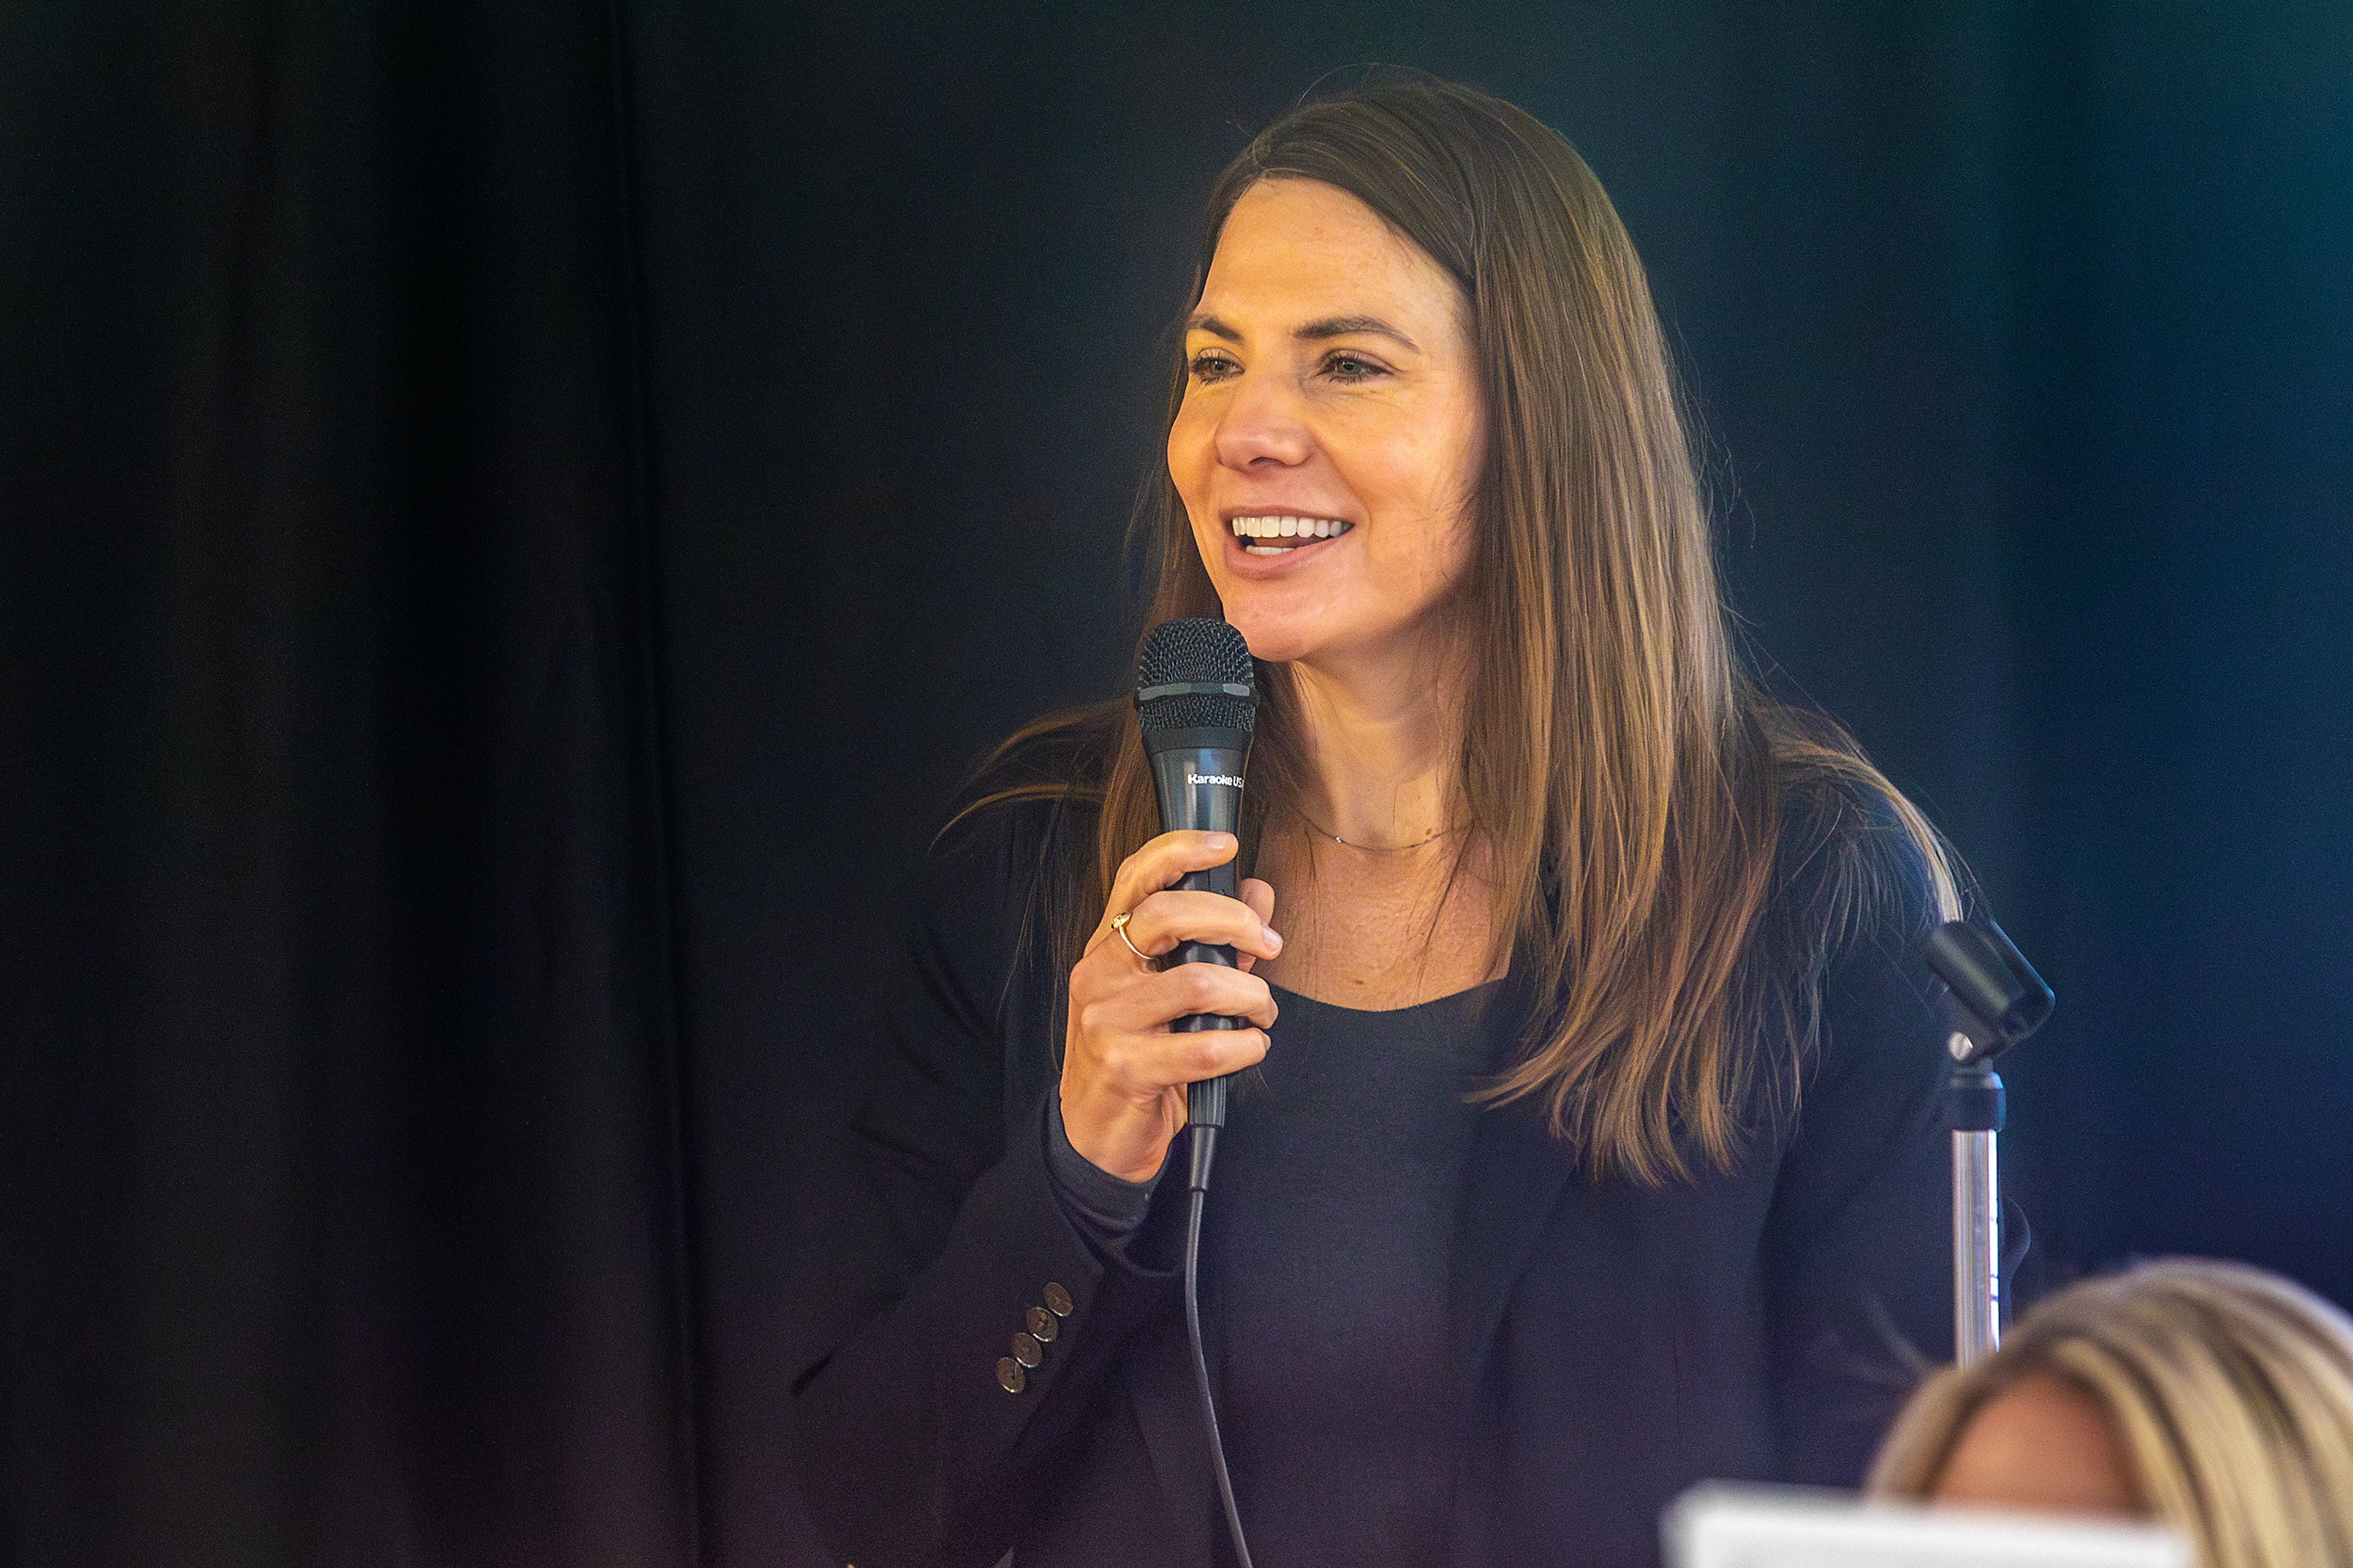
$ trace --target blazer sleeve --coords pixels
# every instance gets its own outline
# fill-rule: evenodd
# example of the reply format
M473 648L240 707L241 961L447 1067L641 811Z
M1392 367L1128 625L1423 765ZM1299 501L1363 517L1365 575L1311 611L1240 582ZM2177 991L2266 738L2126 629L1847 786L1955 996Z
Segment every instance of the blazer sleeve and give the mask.
M1949 1149L1943 1112L1947 1026L1935 983L1919 960L1920 943L1938 921L1925 858L1884 812L1863 811L1861 830L1871 909L1831 952L1820 973L1819 1053L1801 1096L1797 1130L1783 1157L1767 1228L1766 1274L1776 1434L1788 1479L1848 1488L1859 1482L1879 1441L1927 1363L1949 1359L1952 1341Z
M897 971L885 991L876 1079L854 1130L855 1163L840 1198L854 1210L836 1233L849 1238L828 1275L839 1291L822 1355L796 1379L795 1411L802 1477L813 1515L837 1552L860 1568L994 1563L1010 1545L1028 1504L1043 1495L1076 1432L1113 1390L1113 1352L1166 1298L1172 1276L1089 1247L1071 1224L1049 1178L1044 1116L1060 1052L1044 1036L1054 1009L1039 1005L1045 945L1024 933L1041 818L1053 816L1051 803L1018 802L984 807L946 833L925 860ZM1047 1314L1053 1332L1016 1346L1034 1310Z

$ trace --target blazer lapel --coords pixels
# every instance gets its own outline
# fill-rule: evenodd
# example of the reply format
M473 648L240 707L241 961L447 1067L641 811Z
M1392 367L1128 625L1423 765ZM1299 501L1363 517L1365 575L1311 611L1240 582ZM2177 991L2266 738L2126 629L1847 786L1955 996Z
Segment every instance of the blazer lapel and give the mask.
M1208 1457L1180 1309L1172 1320L1156 1320L1153 1331L1140 1335L1128 1363L1130 1396L1175 1536L1169 1560L1206 1567L1215 1562L1212 1534L1218 1494Z
M1525 1098L1481 1114L1462 1192L1451 1253L1450 1320L1462 1330L1449 1339L1457 1408L1468 1416L1480 1369L1490 1352L1510 1289L1525 1268L1535 1240L1576 1167L1571 1153L1546 1131L1540 1108Z
M1171 1293L1169 1309L1141 1327L1127 1359L1126 1384L1155 1476L1165 1496L1172 1533L1170 1561L1208 1568L1225 1560L1214 1541L1223 1536L1222 1516L1192 1368L1180 1287ZM1221 1313L1218 1310L1215 1272L1204 1269L1200 1304L1205 1352L1215 1395L1223 1408ZM1186 1202L1179 1182L1166 1194L1156 1194L1147 1228L1160 1228L1169 1263L1180 1257ZM1187 1132L1170 1148L1169 1167L1177 1173L1185 1169Z

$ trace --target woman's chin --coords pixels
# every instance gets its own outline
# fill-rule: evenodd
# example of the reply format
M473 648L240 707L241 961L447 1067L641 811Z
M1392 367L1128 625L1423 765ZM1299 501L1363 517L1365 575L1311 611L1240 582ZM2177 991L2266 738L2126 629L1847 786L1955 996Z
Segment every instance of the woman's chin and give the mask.
M1225 619L1241 632L1254 658L1267 663L1313 663L1324 658L1344 658L1389 643L1402 628L1384 625L1387 617L1373 612L1388 606L1366 603L1343 586L1229 579L1215 583Z
M1303 625L1297 616L1267 614L1248 603L1250 595L1246 591L1224 601L1225 617L1240 631L1255 659L1269 663L1291 663L1312 658L1317 649L1326 645L1325 628L1314 625Z

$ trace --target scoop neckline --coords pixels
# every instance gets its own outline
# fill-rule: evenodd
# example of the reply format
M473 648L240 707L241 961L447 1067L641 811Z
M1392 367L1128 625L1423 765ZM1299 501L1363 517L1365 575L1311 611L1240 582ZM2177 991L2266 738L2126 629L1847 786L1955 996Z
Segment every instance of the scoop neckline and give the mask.
M1507 974L1454 992L1400 1007L1377 1009L1357 1008L1313 997L1292 991L1271 981L1267 982L1270 991L1290 1000L1303 1003L1333 1012L1371 1018L1399 1016L1471 997L1481 992L1502 986L1511 976Z

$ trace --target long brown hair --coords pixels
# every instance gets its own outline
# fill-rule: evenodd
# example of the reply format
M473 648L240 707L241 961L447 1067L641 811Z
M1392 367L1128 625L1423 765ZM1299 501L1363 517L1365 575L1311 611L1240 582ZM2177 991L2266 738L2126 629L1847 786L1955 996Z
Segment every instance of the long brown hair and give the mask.
M1482 1100L1540 1097L1551 1127L1593 1171L1651 1183L1691 1174L1690 1144L1715 1168L1730 1165L1759 1105L1793 1108L1801 1050L1814 1031L1809 953L1820 952L1890 865L1852 831L1831 838L1814 942L1788 944L1768 929L1784 799L1794 785L1819 783L1918 847L1940 910L1958 913L1951 861L1938 836L1838 728L1765 700L1734 657L1711 554L1708 521L1679 391L1640 259L1596 177L1565 140L1521 110L1472 89L1414 74L1388 74L1285 113L1225 169L1208 198L1189 307L1198 300L1227 214L1259 179L1316 179L1355 195L1450 272L1468 297L1488 432L1474 495L1475 555L1457 603L1474 650L1459 767L1460 810L1493 854L1496 928L1535 984L1520 1051ZM1092 844L1067 854L1048 892L1061 976L1099 919L1118 864L1159 829L1136 726L1117 703L1039 720L998 748L1000 759L1052 732L1082 738L1072 775L993 790L965 809L1025 795L1059 795L1098 805ZM1289 669L1264 663L1242 830L1246 865L1269 822L1297 824L1306 762ZM1222 612L1165 465L1141 494L1134 528L1157 573L1145 624ZM1166 417L1172 426L1187 384L1181 344L1172 357ZM1801 1047L1775 1061L1764 1045L1778 1036Z

